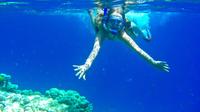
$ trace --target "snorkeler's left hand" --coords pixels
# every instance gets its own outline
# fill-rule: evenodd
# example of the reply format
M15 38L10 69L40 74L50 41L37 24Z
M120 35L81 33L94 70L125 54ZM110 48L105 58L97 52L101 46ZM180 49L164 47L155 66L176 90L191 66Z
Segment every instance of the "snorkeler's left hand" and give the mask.
M167 72L169 72L169 68L170 69L168 64L166 63L168 62L162 61L155 61L154 64L155 66Z
M85 64L83 65L73 65L73 67L75 67L74 71L77 71L76 75L79 79L84 78L82 79L86 80L86 72L88 69L88 68Z

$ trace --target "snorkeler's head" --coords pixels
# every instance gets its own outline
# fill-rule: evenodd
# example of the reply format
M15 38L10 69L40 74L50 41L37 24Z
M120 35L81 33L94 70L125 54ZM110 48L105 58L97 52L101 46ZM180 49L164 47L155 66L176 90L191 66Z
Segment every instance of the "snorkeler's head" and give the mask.
M114 7L116 8L107 9L109 8L104 8L104 11L103 24L104 29L112 33L113 34L117 34L124 29L125 24L124 17L124 13L123 15L122 11L123 13L122 8L118 7Z
M124 27L124 21L123 17L120 13L114 12L110 14L107 21L107 27L110 32L114 34L116 34L120 32Z
M123 8L121 7L112 7L110 11L110 14L114 13L118 13L122 15L123 15Z

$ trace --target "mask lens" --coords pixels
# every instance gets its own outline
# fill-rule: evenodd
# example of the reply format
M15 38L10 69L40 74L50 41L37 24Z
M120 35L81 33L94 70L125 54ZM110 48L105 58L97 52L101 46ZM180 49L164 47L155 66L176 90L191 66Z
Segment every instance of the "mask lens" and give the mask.
M108 22L107 25L108 28L113 30L120 31L121 30L123 26L123 22L122 18L118 17L111 17Z

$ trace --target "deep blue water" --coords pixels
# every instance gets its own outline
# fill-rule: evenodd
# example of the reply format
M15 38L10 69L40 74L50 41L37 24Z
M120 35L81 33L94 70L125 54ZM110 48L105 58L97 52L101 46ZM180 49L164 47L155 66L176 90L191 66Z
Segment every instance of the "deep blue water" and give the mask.
M200 66L199 59L200 55L199 42L200 33L199 29L200 23L200 13L182 12L160 12L156 11L151 13L151 31L154 39L148 43L140 38L136 39L136 42L155 59L168 61L171 69L169 73L165 73L150 65L123 43L119 41L106 41L103 46L93 65L87 74L87 81L79 80L74 75L72 64L83 64L90 52L92 48L95 35L89 20L89 16L84 13L84 18L76 15L38 15L22 13L12 13L0 12L0 72L3 73L11 74L13 83L17 83L21 89L30 89L44 91L49 88L56 87L62 89L70 89L77 90L82 95L86 96L93 104L94 108L94 112L200 112L200 96Z

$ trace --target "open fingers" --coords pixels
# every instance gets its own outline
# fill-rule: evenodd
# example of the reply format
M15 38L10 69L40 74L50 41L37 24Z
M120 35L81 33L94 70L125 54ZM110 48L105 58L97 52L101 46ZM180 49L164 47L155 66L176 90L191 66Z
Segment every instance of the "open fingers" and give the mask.
M75 76L79 76L80 75L82 71L81 70L75 74Z
M81 65L71 65L74 67L79 67Z
M84 73L83 78L85 81L86 79L86 75Z
M170 67L169 66L166 61L157 61L157 64L159 68L167 72L169 72Z
M169 68L170 68L168 64L166 64L162 67Z
M81 67L77 68L75 68L74 71L77 71L81 69Z
M170 69L168 65L164 65L163 68L164 71L169 72L169 68Z
M166 68L162 69L167 72L169 72L169 69L164 69Z
M83 77L84 73L83 70L79 76L79 80L80 79Z

